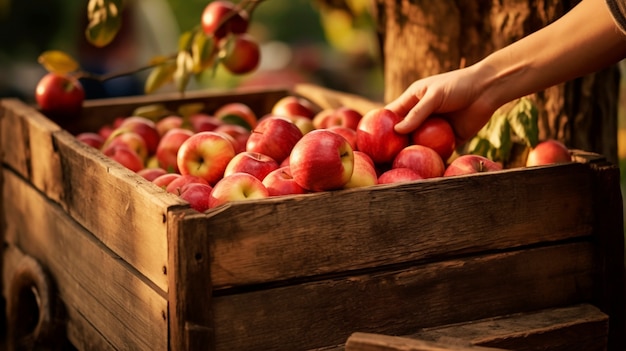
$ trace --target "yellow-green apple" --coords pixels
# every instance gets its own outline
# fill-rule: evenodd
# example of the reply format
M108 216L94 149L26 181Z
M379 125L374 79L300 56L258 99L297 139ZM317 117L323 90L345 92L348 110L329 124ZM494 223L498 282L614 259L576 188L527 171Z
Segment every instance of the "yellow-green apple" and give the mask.
M358 150L356 142L356 131L357 130L342 126L333 126L326 128L326 129L330 131L335 132L343 136L350 144L353 149L354 150Z
M403 119L401 116L390 110L383 108L374 108L363 115L357 128L356 139L357 149L368 154L376 164L380 164L391 163L399 152L404 148L409 145L409 137L405 134L399 134L394 130L394 126Z
M194 134L191 130L180 128L173 128L164 134L161 138L155 154L157 160L160 167L165 169L169 172L173 172L180 173L177 161L178 152L182 144Z
M245 151L247 141L251 133L251 131L239 125L225 123L217 128L216 128L215 132L223 133L231 137L232 137L233 144L235 149L235 152L238 153Z
M195 175L205 179L212 186L218 182L223 176L224 171L227 165L235 155L235 151L232 142L223 135L223 134L211 131L196 133L187 139L180 147L177 156L177 163L179 170L182 175L189 174Z
M151 182L158 177L168 173L165 169L158 167L147 167L137 172L137 174L141 176L145 179Z
M172 180L166 187L165 189L167 192L179 195L181 194L185 186L189 184L197 183L208 184L208 183L205 179L198 176L193 175L189 174L185 174Z
M235 155L228 164L224 172L224 177L234 173L243 172L251 174L260 180L263 180L268 173L278 168L278 163L272 158L263 154L255 152L244 151Z
M311 119L301 116L288 116L287 118L289 119L299 128L303 135L311 131L316 129L313 124Z
M428 146L414 144L406 147L397 154L392 164L392 168L408 168L412 169L425 179L443 176L446 168L445 164L438 153Z
M526 167L573 162L568 148L560 141L553 139L548 139L539 143L529 151L526 162Z
M228 33L244 33L248 30L249 16L246 10L237 11L236 5L233 2L225 0L216 0L209 3L203 10L201 18L201 26L205 34L216 39L224 38Z
M423 179L419 174L412 169L408 168L393 168L383 172L378 178L378 184L390 184L404 182L414 181L418 180Z
M354 167L354 155L353 150L346 139L339 134L323 129L319 129L306 134L297 143L294 147L289 158L289 166L293 177L298 184L304 188L311 191L322 191L340 189L351 180Z
M254 111L246 104L239 102L234 102L230 103L227 103L223 105L215 111L214 116L228 124L233 124L242 126L249 130L253 130L256 126L257 122L257 117Z
M307 99L299 96L290 95L284 97L280 99L274 104L272 108L271 113L275 115L287 117L292 116L301 116L313 119L316 114L316 108L314 104Z
M176 115L168 115L158 120L155 124L156 128L158 132L161 137L168 131L174 128L184 128L184 121L183 117Z
M269 173L262 181L268 190L269 196L276 196L300 194L308 193L308 191L298 184L291 175L290 166L283 166Z
M76 139L85 144L97 149L101 149L105 141L105 140L99 133L91 132L82 132L76 135Z
M378 178L374 164L370 157L366 154L357 150L353 151L354 155L354 166L352 175L348 183L343 188L353 188L369 186L376 185L378 182Z
M412 144L423 145L431 148L437 152L445 163L454 152L456 145L456 139L455 134L449 122L441 117L431 116L424 121L419 127L410 134L411 142Z
M115 146L122 145L127 147L133 150L140 158L145 165L145 163L149 155L149 151L144 138L143 138L138 134L134 132L123 129L118 128L113 132L105 142L102 147L102 151L106 153L106 150Z
M137 153L128 146L120 143L121 144L112 145L104 150L103 149L103 153L107 156L116 161L133 172L137 172L144 168L144 164L143 161Z
M453 176L487 172L497 171L502 169L502 165L483 156L472 154L466 154L458 157L451 162L447 167L444 176Z
M269 195L267 188L263 185L262 181L252 175L247 173L240 172L238 173L234 173L224 177L218 182L214 186L209 199L209 207L213 208L228 202L267 198Z
M52 118L63 120L77 116L80 114L85 96L84 88L77 78L72 76L53 73L48 73L41 78L37 84L35 92L35 98L42 112Z
M157 130L155 122L145 117L139 116L131 116L123 119L123 120L117 129L128 130L136 133L142 137L145 141L146 145L148 149L148 154L154 154L160 139L160 135Z
M252 132L248 138L246 145L246 151L256 152L267 155L275 160L279 163L289 156L294 146L303 136L299 128L291 121L287 117L273 116L269 116L260 120L257 126Z
M158 186L165 190L170 183L181 176L179 173L166 173L153 179L152 182L153 183Z
M212 189L211 185L200 183L190 183L180 190L182 191L179 196L190 204L190 207L200 212L206 212L209 208L209 200Z
M245 33L243 34L230 35L220 40L220 61L226 70L233 74L241 75L250 73L256 70L260 62L260 47L256 40L250 35Z
M350 108L346 106L342 106L335 109L321 121L318 122L321 123L321 127L317 128L328 128L332 126L341 126L349 128L356 130L359 122L362 117L362 114L354 109Z

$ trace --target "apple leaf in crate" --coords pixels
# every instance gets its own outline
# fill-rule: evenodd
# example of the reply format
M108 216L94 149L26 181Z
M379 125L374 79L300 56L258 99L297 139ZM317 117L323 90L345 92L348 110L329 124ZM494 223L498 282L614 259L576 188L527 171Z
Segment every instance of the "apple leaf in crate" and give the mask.
M537 145L538 141L538 112L535 104L530 98L525 97L520 99L512 106L510 111L507 114L507 118L515 135L529 147L533 147Z

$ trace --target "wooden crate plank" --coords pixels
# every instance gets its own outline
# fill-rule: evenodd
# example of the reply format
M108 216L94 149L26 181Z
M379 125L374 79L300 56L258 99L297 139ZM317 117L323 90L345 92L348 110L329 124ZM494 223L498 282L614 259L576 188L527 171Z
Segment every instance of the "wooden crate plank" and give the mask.
M62 299L69 309L78 312L113 345L118 349L155 350L166 350L168 337L167 326L167 301L165 293L107 248L83 228L67 216L60 207L48 200L28 184L11 172L4 169L3 199L4 215L9 219L5 232L10 245L14 245L40 261L50 272L57 285Z
M424 265L411 266L395 271L376 271L345 277L330 278L319 281L213 297L213 304L216 350L272 350L279 349L304 350L342 343L354 331L379 333L391 335L407 335L421 328L491 317L506 314L581 303L591 299L594 275L593 248L591 243L581 242L457 259Z
M609 317L594 306L588 303L570 306L510 315L456 324L424 329L407 337L431 341L437 341L453 339L463 340L472 344L521 351L539 351L543 350L562 351L582 350L580 351L599 351L606 350L608 333Z
M211 277L215 288L261 283L400 263L415 260L431 260L474 252L517 247L590 235L592 231L593 213L590 205L591 189L589 169L584 165L572 164L535 170L526 169L510 170L495 174L433 179L406 184L312 194L303 196L231 204L209 213L205 226L212 239Z
M354 94L342 92L326 88L313 84L302 83L294 85L292 92L306 98L321 108L324 109L336 108L342 106L347 106L356 110L362 114L364 114L373 109L383 107L383 103L370 100Z
M457 345L440 342L432 342L409 338L369 333L364 333L356 332L349 337L345 348L346 351L491 351L497 350L504 351L504 349L489 348L467 345Z

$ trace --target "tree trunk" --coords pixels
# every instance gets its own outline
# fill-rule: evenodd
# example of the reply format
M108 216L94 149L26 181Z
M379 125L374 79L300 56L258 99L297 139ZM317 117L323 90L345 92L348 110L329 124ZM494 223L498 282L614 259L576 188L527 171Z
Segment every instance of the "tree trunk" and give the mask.
M377 21L382 45L385 89L384 99L388 101L396 97L414 81L420 78L473 64L492 52L521 38L545 26L561 16L579 1L538 0L498 0L486 1L464 0L375 0ZM540 139L556 138L564 142L570 147L601 153L613 162L617 162L617 114L620 74L615 65L603 71L555 86L534 94L540 113Z

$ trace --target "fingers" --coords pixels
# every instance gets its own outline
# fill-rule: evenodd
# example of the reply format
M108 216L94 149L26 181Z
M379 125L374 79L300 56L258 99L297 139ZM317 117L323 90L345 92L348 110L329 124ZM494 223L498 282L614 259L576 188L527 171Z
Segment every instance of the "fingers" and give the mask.
M413 131L430 115L435 111L436 107L435 101L426 90L421 99L411 93L412 99L405 96L405 94L388 106L388 108L405 118L394 127L397 133L407 134Z

